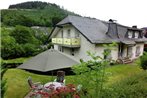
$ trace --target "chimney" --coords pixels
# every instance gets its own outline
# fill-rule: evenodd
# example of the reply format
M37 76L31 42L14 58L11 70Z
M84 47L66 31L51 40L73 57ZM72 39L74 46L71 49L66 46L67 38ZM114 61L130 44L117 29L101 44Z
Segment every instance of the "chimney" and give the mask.
M118 22L116 21L118 20L110 19L109 18L109 22L114 23Z
M132 28L137 28L137 25L133 25Z
M115 39L118 38L119 38L118 33L117 25L116 20L110 19L109 18L108 28L108 32L107 33L110 37Z

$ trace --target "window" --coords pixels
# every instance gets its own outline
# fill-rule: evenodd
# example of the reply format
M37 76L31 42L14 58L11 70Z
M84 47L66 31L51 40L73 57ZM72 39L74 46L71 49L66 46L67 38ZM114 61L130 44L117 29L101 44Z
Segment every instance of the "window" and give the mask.
M143 38L143 33L141 32L139 32L139 38Z
M128 34L128 38L132 38L132 36L133 32L131 31L129 31Z
M75 37L78 38L79 37L79 33L75 33Z
M138 38L138 36L139 32L136 31L134 32L135 34L134 38Z
M71 55L74 56L74 48L72 48L71 51Z
M68 29L67 34L68 39L70 36L70 29Z
M63 52L63 47L59 46L58 45L58 50L62 52Z
M111 50L109 49L105 49L104 52L104 59L111 59L112 58L111 54Z
M137 46L136 49L136 56L139 56L140 54L140 46Z

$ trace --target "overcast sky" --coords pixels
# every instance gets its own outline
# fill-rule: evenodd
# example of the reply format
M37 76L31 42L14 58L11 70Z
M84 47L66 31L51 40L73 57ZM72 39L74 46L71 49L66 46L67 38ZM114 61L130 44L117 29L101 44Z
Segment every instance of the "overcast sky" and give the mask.
M136 25L140 28L143 27L147 27L147 0L0 0L0 9L7 9L9 5L23 2L30 1L43 1L47 2L54 3L63 7L68 10L74 12L83 16L88 16L102 20L104 20L106 21L110 19L114 19L117 20L118 23L128 26Z

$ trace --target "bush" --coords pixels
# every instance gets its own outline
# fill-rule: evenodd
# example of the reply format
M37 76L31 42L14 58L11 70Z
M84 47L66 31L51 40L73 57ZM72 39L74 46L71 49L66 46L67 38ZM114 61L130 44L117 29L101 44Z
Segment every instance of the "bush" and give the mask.
M144 52L143 56L140 57L140 66L143 68L141 69L147 70L147 52Z
M72 67L72 69L77 76L76 76L79 84L82 85L82 91L81 95L88 98L90 97L95 98L99 98L104 88L104 82L106 82L106 75L105 68L108 64L109 66L109 60L105 59L103 59L99 56L98 56L94 53L87 52L88 54L92 59L85 62L81 60L81 64L77 65Z
M6 79L3 79L3 77L5 73L7 70L8 69L4 68L4 64L2 58L1 61L1 66L0 64L1 70L1 90L0 88L1 92L1 98L4 98L4 95L6 91L7 87L6 85L7 81Z
M137 74L133 76L127 78L123 80L112 85L111 86L109 89L103 91L102 96L102 98L108 98L106 97L113 98L146 98L147 94L146 91L147 93L147 88L145 88L147 84L146 83L147 79L147 75L146 72L142 72L142 73Z

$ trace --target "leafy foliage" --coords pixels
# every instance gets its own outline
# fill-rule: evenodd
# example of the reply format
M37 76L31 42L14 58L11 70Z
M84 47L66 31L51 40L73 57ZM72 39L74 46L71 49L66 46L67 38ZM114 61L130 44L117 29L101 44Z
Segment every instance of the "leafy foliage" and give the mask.
M106 78L105 75L106 74L105 69L106 66L110 64L109 63L108 60L104 59L100 58L102 57L96 56L93 52L93 54L89 52L87 52L89 56L93 57L91 58L93 59L86 62L84 62L82 61L80 65L77 65L72 68L73 70L76 74L78 79L76 80L79 80L79 84L81 84L83 88L83 96L85 96L90 97L90 96L94 98L94 97L97 98L101 95L103 88L104 90L103 83L104 83ZM88 92L92 92L91 94ZM103 53L106 54L108 53ZM92 91L89 91L90 90Z
M26 2L18 4L11 5L10 4L9 9L15 9L13 8L20 9L34 9L38 8L43 9L46 5L47 7L48 3L39 1L34 1L30 2Z
M145 53L140 57L140 66L143 68L141 69L147 70L147 52L143 52Z
M16 26L16 27L12 29L12 28L10 29L6 28L2 28L2 33L1 31L2 38L1 42L2 42L1 48L2 54L1 54L3 59L8 59L8 58L10 59L20 57L26 57L35 55L39 53L44 50L40 47L45 41L45 39L47 39L45 35L39 31L37 33L39 35L36 35L36 32L32 29L24 26Z
M50 48L51 44L47 42L47 39L50 31L38 29L32 29L27 27L42 26L49 27L50 29L58 22L62 19L69 14L75 14L57 6L59 5L43 2L37 1L31 2L26 2L14 5L10 5L9 9L5 10L1 10L1 14L2 30L1 34L2 36L2 43L1 47L2 57L4 59L10 59L20 57L32 56L37 54L49 48Z
M13 37L9 35L10 30L5 29L7 28L2 28L1 31L1 54L2 58L8 57L12 57L10 56L15 55L15 49L16 41Z
M23 26L16 26L14 30L12 31L11 36L15 38L16 42L18 42L18 44L23 44L28 43L37 44L35 45L40 44L39 40L37 40L34 36L34 31L31 29L27 27Z
M146 98L147 94L147 87L146 89L147 83L146 84L147 78L147 73L145 72L141 72L143 73L139 73L132 76L124 79L119 82L112 84L107 91L105 90L102 94L102 98L108 98L106 97L113 98Z
M3 77L6 71L7 71L6 67L5 69L2 61L2 58L1 60L1 66L0 64L1 70L1 98L4 98L4 94L5 94L7 88L6 84L7 80L5 79L3 79Z
M88 98L90 97L95 98L99 98L101 95L103 91L104 90L105 90L104 84L107 78L106 77L106 72L105 70L106 66L110 65L111 59L112 58L105 58L106 57L112 52L108 50L112 50L115 45L116 47L116 43L112 43L114 44L104 45L104 47L109 51L105 51L103 52L104 58L103 57L99 56L96 55L96 53L92 53L88 51L87 53L92 59L85 62L81 60L81 64L73 67L74 68L72 68L75 73L76 73L77 77L79 77L79 83L82 84L83 88L83 96L87 96ZM92 93L89 93L90 92Z
M12 26L21 25L30 27L35 25L38 26L44 26L51 27L65 17L69 14L73 14L75 15L74 13L70 12L59 7L58 5L49 3L36 1L37 2L27 2L14 5L12 5L8 8L11 8L7 10L1 10L1 20L4 26L5 25ZM14 9L15 8L17 9Z

